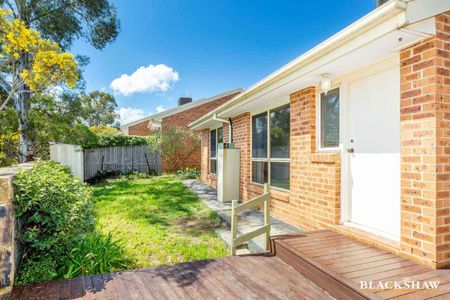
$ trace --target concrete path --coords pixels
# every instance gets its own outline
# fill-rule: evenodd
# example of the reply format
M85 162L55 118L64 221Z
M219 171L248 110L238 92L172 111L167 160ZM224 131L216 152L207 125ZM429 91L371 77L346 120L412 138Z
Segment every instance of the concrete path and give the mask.
M217 213L225 226L216 230L220 237L230 246L231 207L231 203L223 203L218 201L217 196L217 191L211 187L197 180L185 180L184 184L202 199L206 205ZM264 222L264 213L255 209L253 210L247 210L238 215L238 234L241 234L252 231L257 227L262 226ZM288 224L274 217L271 217L271 236L298 233L303 232L303 230L297 227ZM264 240L263 236L260 236L250 241L249 240L247 247L250 252L255 253L264 252Z

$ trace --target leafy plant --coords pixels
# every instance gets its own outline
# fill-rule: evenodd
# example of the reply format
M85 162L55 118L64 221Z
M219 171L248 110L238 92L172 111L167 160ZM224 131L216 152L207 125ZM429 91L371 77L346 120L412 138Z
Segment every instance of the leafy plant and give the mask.
M124 255L120 241L112 239L112 235L103 236L95 232L85 236L79 240L75 248L71 250L69 255L70 261L67 271L64 276L64 278L71 278L82 275L90 275L106 273L126 268L130 264L130 260L124 257Z
M188 129L173 127L169 127L162 130L157 131L148 136L148 143L151 150L157 153L161 156L166 171L174 172L183 168L185 168L189 165L189 161L196 155L197 155L201 145L200 137L194 132Z
M23 261L20 266L19 275L15 280L14 284L26 284L36 282L41 282L55 280L58 276L58 268L56 259L48 255L30 255L32 256Z
M176 171L176 175L182 179L199 179L201 174L199 169L197 168L186 168Z
M92 139L81 145L85 149L99 148L103 147L122 146L127 146L148 145L147 137L135 136L113 135L97 135L95 139Z
M54 272L58 274L60 269L64 268L69 252L80 236L93 230L94 222L92 211L91 190L86 184L82 183L75 177L71 175L67 167L55 162L39 162L30 169L18 173L14 182L16 194L15 199L15 209L16 215L22 222L22 227L18 237L23 253L21 259L23 263L19 270L19 282L27 283L44 279L31 276L38 273L32 270L38 264L42 272L50 274ZM49 264L49 256L53 259L55 263Z

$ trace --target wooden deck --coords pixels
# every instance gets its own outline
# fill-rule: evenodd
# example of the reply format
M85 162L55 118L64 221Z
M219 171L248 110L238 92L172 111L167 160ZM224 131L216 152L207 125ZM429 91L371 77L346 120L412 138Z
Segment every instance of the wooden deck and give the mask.
M404 299L450 299L450 270L436 270L399 256L390 253L336 233L331 231L318 231L295 236L280 237L272 241L276 256L297 270L306 277L338 299L389 299L393 298L397 300ZM375 286L380 282L384 284L402 281L420 281L422 285L424 281L440 281L438 288L433 290L424 290L410 289L379 291L374 292L361 289L361 280L366 282L373 281Z
M220 259L201 261L111 274L107 275L89 276L63 281L57 281L41 285L15 287L11 299L154 299L325 299L335 299L326 292L276 257L265 255L250 255L244 256L227 257Z
M393 299L450 299L450 270L436 270L336 233L331 231L319 231L302 234L274 237L271 242L272 253L265 255L246 255L172 265L103 275L89 276L39 285L14 287L12 299L205 299ZM362 289L360 285L361 281L377 283L412 282L439 281L439 288L430 290L406 289L376 290Z

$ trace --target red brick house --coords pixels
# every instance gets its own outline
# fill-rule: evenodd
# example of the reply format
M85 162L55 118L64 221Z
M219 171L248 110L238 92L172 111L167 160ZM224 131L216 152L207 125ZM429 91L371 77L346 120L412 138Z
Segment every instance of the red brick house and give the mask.
M230 142L240 149L240 198L244 201L262 193L262 184L269 183L272 190L271 213L285 221L308 230L329 228L436 268L450 266L450 1L432 0L391 0L265 78L213 111L190 124L191 128L200 132L202 136L201 163L202 181L217 186L216 151L219 142Z
M192 102L192 98L181 97L178 102L178 106L167 110L121 126L120 129L125 135L149 136L154 130L163 130L170 127L184 128L188 128L188 124L208 113L226 102L243 91L240 88L232 90L207 98L203 98ZM200 168L200 152L191 154L190 156L187 167L195 167ZM174 171L169 169L163 161L163 172Z

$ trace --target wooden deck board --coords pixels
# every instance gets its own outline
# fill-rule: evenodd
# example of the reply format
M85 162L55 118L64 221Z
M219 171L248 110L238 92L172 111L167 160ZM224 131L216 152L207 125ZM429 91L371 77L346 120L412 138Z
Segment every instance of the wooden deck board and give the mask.
M331 231L320 231L316 232L310 232L293 237L285 236L274 240L274 244L276 255L324 289L337 298L355 299L359 297L363 299L428 299L435 298L450 299L450 270L436 270L403 257L388 252ZM367 281L381 282L390 281L401 281L404 280L438 280L442 282L437 290L421 291L412 290L371 292L360 289L360 281Z
M101 275L85 276L64 281L57 281L39 285L14 287L11 300L25 299L159 299L287 299L335 299L301 274L275 256L265 255L247 255L193 262L182 263L174 265Z

